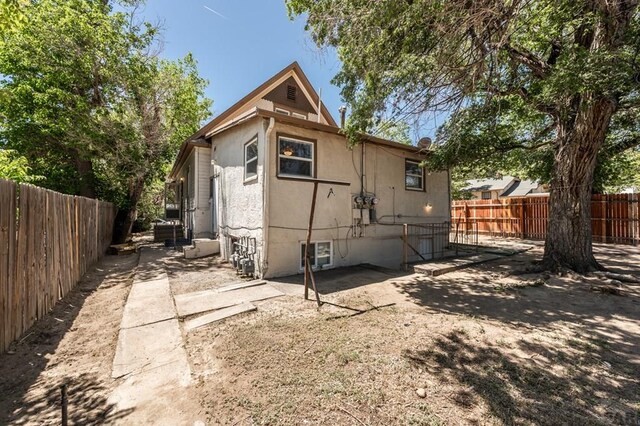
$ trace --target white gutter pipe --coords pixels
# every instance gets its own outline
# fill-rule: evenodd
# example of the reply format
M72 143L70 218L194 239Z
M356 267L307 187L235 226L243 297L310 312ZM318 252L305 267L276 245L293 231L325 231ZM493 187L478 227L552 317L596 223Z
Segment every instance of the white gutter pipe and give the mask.
M269 195L270 181L269 167L271 159L270 150L270 140L271 134L275 125L275 118L271 117L269 120L269 124L265 132L264 148L263 179L263 249L263 256L261 272L261 276L264 277L268 270L268 251L269 243L268 239L269 229Z

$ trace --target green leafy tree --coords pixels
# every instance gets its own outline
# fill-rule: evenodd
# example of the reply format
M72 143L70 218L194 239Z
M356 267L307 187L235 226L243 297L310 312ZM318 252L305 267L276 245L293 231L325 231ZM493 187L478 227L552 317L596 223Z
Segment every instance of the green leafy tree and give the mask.
M29 0L2 0L0 3L0 32L5 32L11 30L22 23L26 21L26 16L24 13L24 8L28 6Z
M48 166L56 163L56 173L44 182L46 186L66 192L94 198L96 184L91 159L101 157L106 142L100 124L100 118L107 114L112 103L122 95L121 77L126 75L132 57L149 48L156 30L148 25L142 28L131 25L130 16L124 13L112 13L108 2L87 0L39 0L23 8L29 19L18 27L4 33L0 39L0 90L2 97L0 104L0 136L6 144L28 158L37 173L49 177ZM60 181L73 185L67 188L60 188ZM66 176L61 180L57 179L63 172Z
M382 114L401 117L443 110L453 111L453 118L440 135L443 152L435 162L442 167L476 158L491 162L512 151L523 157L521 164L532 169L528 162L540 163L536 173L548 175L551 186L548 229L542 266L552 269L566 267L583 272L599 269L592 251L590 202L598 158L610 158L638 145L638 84L640 47L638 5L637 0L613 0L605 2L586 0L486 0L469 2L465 0L288 0L289 15L307 14L307 26L317 44L336 46L343 66L333 81L342 87L342 95L351 106L350 134L369 129Z
M158 58L157 29L148 23L136 24L137 18L125 6L136 5L137 1L121 1L125 12L114 12L108 0L33 0L23 10L29 17L28 21L0 35L0 142L27 158L34 173L45 177L40 185L60 191L91 197L98 197L114 202L120 209L114 241L121 242L125 240L136 217L138 205L147 187L153 188L164 178L165 165L172 161L182 141L192 134L209 114L210 101L203 96L206 82L198 76L195 59L190 55L179 61L163 61Z
M389 140L407 145L413 145L410 133L410 125L405 121L395 121L383 120L371 130L371 134Z
M32 175L27 159L21 156L17 155L14 151L10 150L0 149L0 179L6 179L15 181L21 183L31 183L36 182L42 178L40 177Z
M95 164L105 192L110 192L110 199L116 199L121 209L121 221L113 241L123 242L130 233L138 212L137 208L146 187L152 191L167 174L167 165L171 164L182 142L198 129L201 121L208 117L211 101L203 97L207 81L199 77L195 61L190 54L180 61L167 61L142 57L144 61L127 80L126 90L127 96L122 96L112 108L111 114L104 118L103 129L109 140L113 141L112 149L103 160Z

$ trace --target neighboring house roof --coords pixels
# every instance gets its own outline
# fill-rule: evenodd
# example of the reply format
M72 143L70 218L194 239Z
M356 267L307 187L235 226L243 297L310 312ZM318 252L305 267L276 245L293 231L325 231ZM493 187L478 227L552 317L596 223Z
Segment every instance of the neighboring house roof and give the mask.
M539 182L531 180L521 180L518 181L504 192L500 196L509 197L522 197L527 195L539 187Z
M266 81L222 113L217 116L182 143L178 154L168 178L175 178L181 165L195 146L210 146L209 138L214 135L237 125L258 116L265 117L307 128L338 134L341 130L325 106L320 103L320 98L296 61L288 66ZM281 114L261 108L260 100L267 97L284 82L291 81L292 78L297 82L317 114L318 110L317 105L321 104L320 113L325 123ZM369 135L362 134L362 139L368 142L419 153L423 148L406 145Z
M468 185L460 190L462 191L473 192L495 191L499 192L498 196L503 197L522 197L529 194L540 186L539 182L532 180L521 180L512 176L505 176L498 179L476 179L467 181Z
M485 191L491 191L495 190L499 191L503 191L509 187L509 186L516 178L509 176L505 176L498 179L473 179L467 181L468 185L460 190L465 191L474 192Z

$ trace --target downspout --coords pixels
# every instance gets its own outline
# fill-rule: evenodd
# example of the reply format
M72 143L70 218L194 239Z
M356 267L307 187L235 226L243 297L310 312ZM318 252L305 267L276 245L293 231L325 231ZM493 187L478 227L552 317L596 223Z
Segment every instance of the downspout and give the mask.
M364 185L365 179L365 144L364 140L361 144L361 188L360 195L364 197L365 193L365 183Z
M363 141L361 144L361 192L360 194L364 199L365 195L365 167L366 143ZM363 220L360 220L360 237L365 237L365 229L366 225L363 224ZM362 209L361 214L366 210Z
M275 124L275 120L272 116L269 120L269 124L265 132L264 151L263 180L263 255L261 276L264 277L268 270L268 251L269 243L268 239L269 229L269 192L270 184L269 180L270 176L269 171L269 166L271 158L269 150L270 144L269 142L271 134Z

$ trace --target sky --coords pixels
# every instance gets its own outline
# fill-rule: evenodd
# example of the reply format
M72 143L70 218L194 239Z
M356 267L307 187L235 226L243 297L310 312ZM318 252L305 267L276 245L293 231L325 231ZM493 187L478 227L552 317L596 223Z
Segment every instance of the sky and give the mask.
M153 23L159 23L163 29L163 49L161 56L170 59L181 58L191 51L197 61L200 75L210 81L205 94L214 101L213 108L214 116L222 112L256 87L294 61L298 62L316 90L321 93L322 100L336 120L341 101L338 87L331 85L330 81L341 67L334 49L318 49L304 30L304 19L289 20L283 0L147 0L146 4L139 10L141 17Z
M219 114L276 73L294 61L298 62L335 120L339 121L338 109L343 103L340 96L340 89L329 82L340 70L341 64L334 49L318 49L304 29L305 17L299 17L292 21L288 17L284 0L147 0L145 5L139 10L141 18L155 24L160 24L163 30L163 49L161 56L170 59L178 59L191 52L197 61L200 74L210 82L205 94L213 100L213 116ZM424 135L434 137L436 122L431 126L424 126L420 131Z

